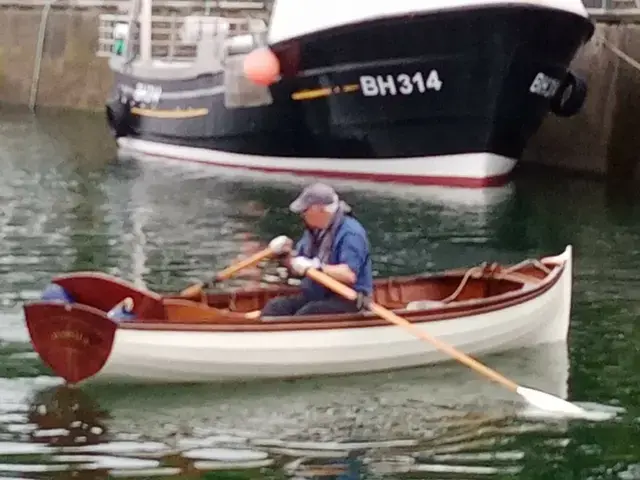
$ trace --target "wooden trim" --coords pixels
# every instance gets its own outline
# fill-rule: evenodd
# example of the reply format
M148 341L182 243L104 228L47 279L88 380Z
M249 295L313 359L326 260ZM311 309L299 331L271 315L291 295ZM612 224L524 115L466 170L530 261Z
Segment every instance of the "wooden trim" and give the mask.
M120 323L117 328L124 330L170 331L252 332L298 331L338 329L347 329L388 326L389 323L368 312L364 313L332 315L329 320L326 315L310 315L301 320L297 317L285 317L281 320L266 322L258 322L248 319L242 323L193 324L164 323L149 321L142 323ZM558 283L565 272L566 262L556 270L552 272L546 279L530 289L513 291L493 297L472 300L444 305L440 308L411 311L397 310L396 312L413 323L422 323L447 320L454 320L473 315L484 314L519 305L527 301L535 299L545 293Z

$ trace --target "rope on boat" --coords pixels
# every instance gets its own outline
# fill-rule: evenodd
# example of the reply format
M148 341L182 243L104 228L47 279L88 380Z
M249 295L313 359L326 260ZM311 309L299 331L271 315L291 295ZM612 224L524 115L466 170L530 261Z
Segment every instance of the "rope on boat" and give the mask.
M460 283L454 292L440 301L443 303L449 303L455 299L461 292L468 282L468 281L474 274L478 273L480 274L477 278L481 278L487 266L487 262L484 262L479 265L471 268L466 272ZM536 259L527 259L523 261L499 272L496 278L505 277L517 270L525 266L532 265L543 271L547 275L551 274L551 269L538 260ZM519 279L519 281L525 282L525 279Z
M484 262L479 265L468 269L460 283L454 292L450 295L441 300L442 303L449 303L455 299L461 292L468 282L469 278L474 274L477 273L481 274L476 278L481 278L483 272L487 266L487 262Z
M538 260L536 259L527 259L517 264L503 270L503 273L507 274L519 269L525 266L532 265L538 268L546 274L548 275L552 271L548 267Z
M608 48L615 54L620 58L628 63L632 67L640 72L640 63L625 53L606 39L602 35L597 35L597 39L606 47Z

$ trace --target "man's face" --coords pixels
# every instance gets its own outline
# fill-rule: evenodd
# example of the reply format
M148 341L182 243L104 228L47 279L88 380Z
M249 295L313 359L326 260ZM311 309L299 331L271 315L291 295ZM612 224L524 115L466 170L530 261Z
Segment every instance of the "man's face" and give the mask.
M326 228L329 222L331 215L323 209L322 205L312 205L303 212L302 213L302 217L307 226L311 228L322 229Z

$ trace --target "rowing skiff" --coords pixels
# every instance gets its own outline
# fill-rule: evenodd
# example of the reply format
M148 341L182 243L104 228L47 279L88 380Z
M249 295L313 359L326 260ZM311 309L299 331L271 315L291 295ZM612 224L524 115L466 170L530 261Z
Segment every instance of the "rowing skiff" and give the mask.
M106 274L94 272L76 272L54 277L40 300L23 305L26 322L34 350L55 373L70 383L89 381L192 383L360 373L418 366L449 360L445 354L408 333L367 311L354 314L259 319L255 314L269 298L295 292L297 287L275 286L225 292L206 293L192 299L140 289L125 281ZM511 266L485 263L466 269L450 270L434 274L375 279L374 301L390 309L441 340L472 356L567 340L572 288L572 247L568 246L561 254L540 259L530 259Z

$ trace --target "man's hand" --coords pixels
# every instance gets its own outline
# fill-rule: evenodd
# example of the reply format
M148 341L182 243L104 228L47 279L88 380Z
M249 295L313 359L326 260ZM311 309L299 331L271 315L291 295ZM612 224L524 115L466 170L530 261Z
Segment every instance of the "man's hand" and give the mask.
M300 276L304 276L307 270L311 268L319 269L322 264L318 258L312 258L312 259L302 256L298 256L291 259L290 266L293 272Z
M269 244L269 248L278 256L290 253L293 247L293 240L286 236L282 235L275 238L271 240Z

